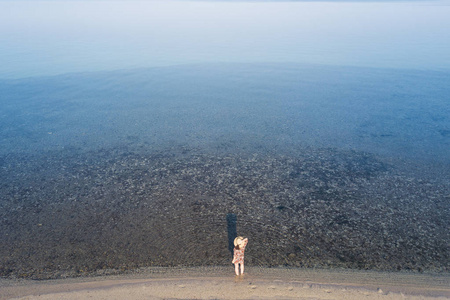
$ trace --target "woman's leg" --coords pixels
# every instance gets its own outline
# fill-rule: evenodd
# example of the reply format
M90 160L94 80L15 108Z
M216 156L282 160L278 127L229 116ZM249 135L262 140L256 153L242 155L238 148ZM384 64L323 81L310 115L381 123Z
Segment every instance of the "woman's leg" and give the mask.
M237 263L235 263L235 274L238 275L239 275L239 264Z
M244 272L244 263L242 262L240 266L241 272L242 275Z

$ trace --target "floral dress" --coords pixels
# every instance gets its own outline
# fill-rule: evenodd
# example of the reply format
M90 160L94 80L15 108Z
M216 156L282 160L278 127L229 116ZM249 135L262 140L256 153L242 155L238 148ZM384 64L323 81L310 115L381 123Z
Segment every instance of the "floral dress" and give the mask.
M248 239L245 239L243 245L238 249L234 248L234 256L232 262L234 264L238 263L243 264L244 262L244 254L246 246L248 242Z

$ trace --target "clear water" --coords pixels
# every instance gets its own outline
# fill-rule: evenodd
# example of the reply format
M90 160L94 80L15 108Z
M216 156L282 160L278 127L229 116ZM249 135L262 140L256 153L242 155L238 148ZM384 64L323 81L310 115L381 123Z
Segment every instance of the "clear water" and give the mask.
M151 144L180 142L200 145L218 141L224 133L229 139L239 138L261 144L269 144L276 140L288 147L296 144L361 150L380 154L441 162L449 162L450 98L449 87L450 61L450 1L356 2L318 2L136 1L0 1L0 78L4 78L2 89L3 152L27 150L50 150L70 146L97 147L117 145L127 136L136 136ZM119 73L97 73L45 79L38 77L61 74L120 70L129 70L127 80ZM212 120L227 112L233 119L223 118L218 129ZM6 79L30 78L16 86ZM88 81L97 82L102 91L93 91ZM105 114L113 112L117 120L106 119ZM176 97L177 105L170 104L170 97ZM84 110L83 115L76 110L71 110L74 106ZM58 82L64 86L53 87Z
M0 276L47 278L131 269L144 266L203 265L230 265L231 242L237 234L250 237L247 260L252 265L311 267L323 266L373 269L449 271L450 175L450 1L331 1L327 2L281 1L0 1L0 241ZM198 241L208 240L198 256Z

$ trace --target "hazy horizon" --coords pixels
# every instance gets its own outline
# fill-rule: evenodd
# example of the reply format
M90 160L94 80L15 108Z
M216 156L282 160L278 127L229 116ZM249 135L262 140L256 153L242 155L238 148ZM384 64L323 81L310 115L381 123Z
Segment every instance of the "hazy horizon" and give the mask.
M83 72L101 71L216 62L245 63L283 62L386 68L449 71L450 65L449 0L441 1L368 1L336 2L310 1L265 1L261 2L245 1L80 1L0 1L0 79Z

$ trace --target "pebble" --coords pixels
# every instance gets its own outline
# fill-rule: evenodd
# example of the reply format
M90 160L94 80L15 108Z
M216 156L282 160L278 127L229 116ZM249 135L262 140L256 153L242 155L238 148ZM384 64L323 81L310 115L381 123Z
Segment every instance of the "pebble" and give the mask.
M133 270L138 266L197 265L204 263L204 257L191 255L186 249L194 249L194 239L187 239L196 232L204 233L210 242L204 247L209 265L220 265L229 260L229 251L221 246L228 240L224 230L225 210L230 209L236 214L239 229L251 233L249 263L258 266L283 265L302 267L336 267L377 269L422 270L429 268L446 268L445 249L435 248L445 237L445 222L438 226L429 220L443 218L448 205L444 200L449 191L447 186L418 180L415 176L385 165L377 157L364 153L317 149L287 154L264 154L250 159L237 154L203 154L193 150L187 154L167 153L130 153L102 151L83 154L74 150L48 156L46 161L19 156L3 167L6 175L0 193L3 200L0 221L9 226L5 243L0 249L0 257L9 257L0 267L0 277L23 277L37 279L59 278L61 273L68 277L108 272L117 273ZM51 255L35 255L36 240L45 245L53 245ZM171 243L154 243L150 252L147 242L161 236L171 236ZM436 208L408 204L419 203L417 199L431 199ZM84 243L92 245L93 256L83 250ZM30 267L27 258L37 266L50 266L44 270ZM267 241L276 237L280 244L267 246ZM385 244L381 247L377 241L387 239L395 242ZM331 242L334 246L329 252L323 251ZM379 260L380 255L392 260ZM405 226L414 220L413 227ZM361 262L356 264L353 256ZM16 249L12 254L8 249Z

